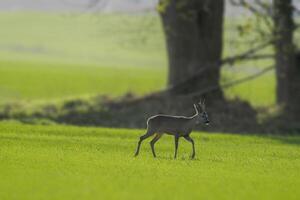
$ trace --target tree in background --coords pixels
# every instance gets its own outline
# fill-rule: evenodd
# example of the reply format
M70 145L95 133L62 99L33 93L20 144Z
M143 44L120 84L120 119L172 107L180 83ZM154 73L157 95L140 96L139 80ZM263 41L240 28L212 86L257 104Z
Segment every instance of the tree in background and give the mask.
M297 27L293 18L295 11L299 12L292 4L292 0L273 0L272 2L264 0L255 0L254 2L245 0L230 0L234 5L241 6L253 13L255 18L259 19L256 25L256 32L261 36L261 40L265 40L268 38L270 42L269 44L273 46L274 50L273 61L274 59L276 74L276 101L278 105L282 106L285 116L294 116L292 117L300 116L300 63L299 54L298 56L294 39L294 34ZM259 28L262 21L264 25L263 28Z
M208 102L214 104L211 108L215 110L214 127L224 129L228 128L239 130L236 124L240 125L242 131L249 131L249 129L259 127L256 116L256 111L247 103L237 100L224 103L223 90L227 88L256 78L276 68L277 86L277 99L279 104L283 105L285 113L292 115L300 113L298 103L300 99L299 91L300 87L299 74L296 67L295 50L293 43L294 22L292 17L293 9L290 0L273 0L272 3L268 0L230 0L235 5L242 6L255 15L252 19L244 21L246 25L237 27L241 35L251 33L250 41L242 41L249 44L247 50L237 55L222 59L223 39L224 0L159 0L158 9L161 18L165 36L169 63L168 86L165 90L152 93L141 98L136 98L119 102L108 102L107 106L111 112L117 112L111 116L120 116L119 120L114 119L114 126L125 126L134 122L144 126L144 114L170 113L175 114L187 111L192 103L204 97L209 98ZM245 61L256 59L271 59L275 61L275 65L267 67L245 77L220 84L220 75L221 67L225 64L233 65L238 61ZM265 54L264 48L274 46L275 54ZM253 19L256 24L251 27L247 23ZM111 119L105 117L100 120L102 124L106 118L111 125ZM137 110L143 110L141 117L136 115ZM276 128L276 122L272 119L271 126ZM113 110L116 104L119 109ZM122 109L123 117L119 114ZM135 120L127 117L134 116Z
M224 0L216 0L212 1L208 0L160 0L158 7L161 17L166 39L169 65L168 86L173 89L170 90L171 94L187 94L202 90L208 87L219 85L221 60L223 43L222 37L223 33ZM223 100L223 95L221 90L217 90L213 96Z
M295 24L293 18L293 8L291 0L273 0L273 8L274 12L273 16L274 24L274 36L275 40L274 44L275 52L275 62L276 70L277 90L276 89L277 96L277 103L284 105L285 110L288 114L292 114L294 116L300 116L300 75L300 66L298 66L300 63L296 63L295 45L294 44L293 37L295 29Z

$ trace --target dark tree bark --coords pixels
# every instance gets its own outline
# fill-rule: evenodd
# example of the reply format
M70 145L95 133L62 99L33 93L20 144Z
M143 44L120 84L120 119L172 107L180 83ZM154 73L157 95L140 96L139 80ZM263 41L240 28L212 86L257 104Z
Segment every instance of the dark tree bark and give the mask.
M160 4L166 4L164 9L160 12L166 38L166 42L168 54L169 62L168 87L172 87L176 86L180 83L185 82L188 78L192 77L202 69L208 67L200 77L192 79L174 90L171 90L172 94L186 94L204 89L210 86L215 86L219 84L220 74L220 67L215 64L220 62L222 54L222 47L224 0L161 0ZM223 98L222 90L213 93L214 97Z
M285 111L291 114L296 114L300 117L300 69L299 71L300 66L297 62L293 40L293 35L295 28L292 14L293 16L292 0L273 0L274 14L274 23L275 31L274 29L275 39L275 57L276 67L277 89L277 103L282 105L285 107Z

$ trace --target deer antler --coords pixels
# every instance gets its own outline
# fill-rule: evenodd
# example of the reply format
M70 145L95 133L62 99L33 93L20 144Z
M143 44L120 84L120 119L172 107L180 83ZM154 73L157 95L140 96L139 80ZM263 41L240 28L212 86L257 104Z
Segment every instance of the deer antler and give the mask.
M197 106L196 104L193 104L194 108L196 112L196 115L198 115L198 111Z
M205 98L202 102L201 99L198 104L204 112L205 108Z

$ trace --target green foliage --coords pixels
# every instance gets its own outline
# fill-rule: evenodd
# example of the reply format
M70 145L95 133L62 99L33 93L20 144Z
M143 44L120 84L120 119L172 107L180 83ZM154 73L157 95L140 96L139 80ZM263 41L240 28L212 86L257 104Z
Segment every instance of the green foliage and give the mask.
M149 140L144 142L139 157L133 157L138 138L145 130L132 130L97 128L81 128L69 126L37 126L24 125L14 122L1 122L0 127L0 162L0 184L1 190L0 199L21 199L26 200L45 199L73 199L171 199L252 199L298 199L300 194L299 190L300 182L299 169L300 165L299 154L300 137L296 136L282 137L276 136L268 137L197 133L192 134L196 147L196 160L189 160L191 150L190 143L180 139L179 150L179 156L178 160L173 160L174 143L173 137L165 136L156 144L158 158L154 159L150 151Z
M253 31L253 22L250 20L246 20L248 21L243 23L245 24L241 24L237 25L237 30L239 33L239 34L241 37L247 34L248 34L252 33L250 32Z
M171 0L160 0L158 4L157 5L156 10L160 13L165 13L165 12L167 8L170 3Z

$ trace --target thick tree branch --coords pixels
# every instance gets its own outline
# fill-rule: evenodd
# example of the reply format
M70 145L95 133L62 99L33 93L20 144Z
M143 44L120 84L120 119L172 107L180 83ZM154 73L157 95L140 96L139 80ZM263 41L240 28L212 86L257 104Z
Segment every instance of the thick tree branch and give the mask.
M196 101L195 102L199 100L199 97L215 91L227 89L238 85L249 81L254 80L275 69L275 66L273 65L268 67L267 67L258 72L248 76L235 80L226 82L226 83L220 85L216 85L208 87L203 90L192 93L185 95L176 95L176 97L188 98L189 97L194 99ZM130 102L133 103L142 100L154 98L163 96L167 96L168 94L166 90L162 90L154 93L149 94L149 95L138 98Z
M269 40L271 41L268 41L246 51L240 54L230 57L224 58L221 62L222 65L227 64L233 65L236 61L247 60L251 59L251 57L255 59L265 59L272 58L271 55L253 55L257 52L267 47L273 43L273 40Z
M201 68L196 72L195 72L193 76L189 77L173 86L167 88L166 91L171 92L171 93L179 90L183 88L202 76L207 70L210 70L221 67L223 65L227 64L231 65L238 61L247 60L248 60L253 56L256 60L259 59L266 59L273 58L268 55L268 57L260 55L254 55L254 54L263 49L267 47L274 42L272 41L274 40L270 40L246 51L245 52L231 57L225 58L222 60L218 62L216 62Z
M224 89L222 90L241 84L255 79L258 78L263 75L270 71L275 69L275 66L273 65L268 67L267 67L260 71L254 74L232 81L230 81L226 83L219 85L212 86L198 92L188 94L188 96L198 97L214 91Z

